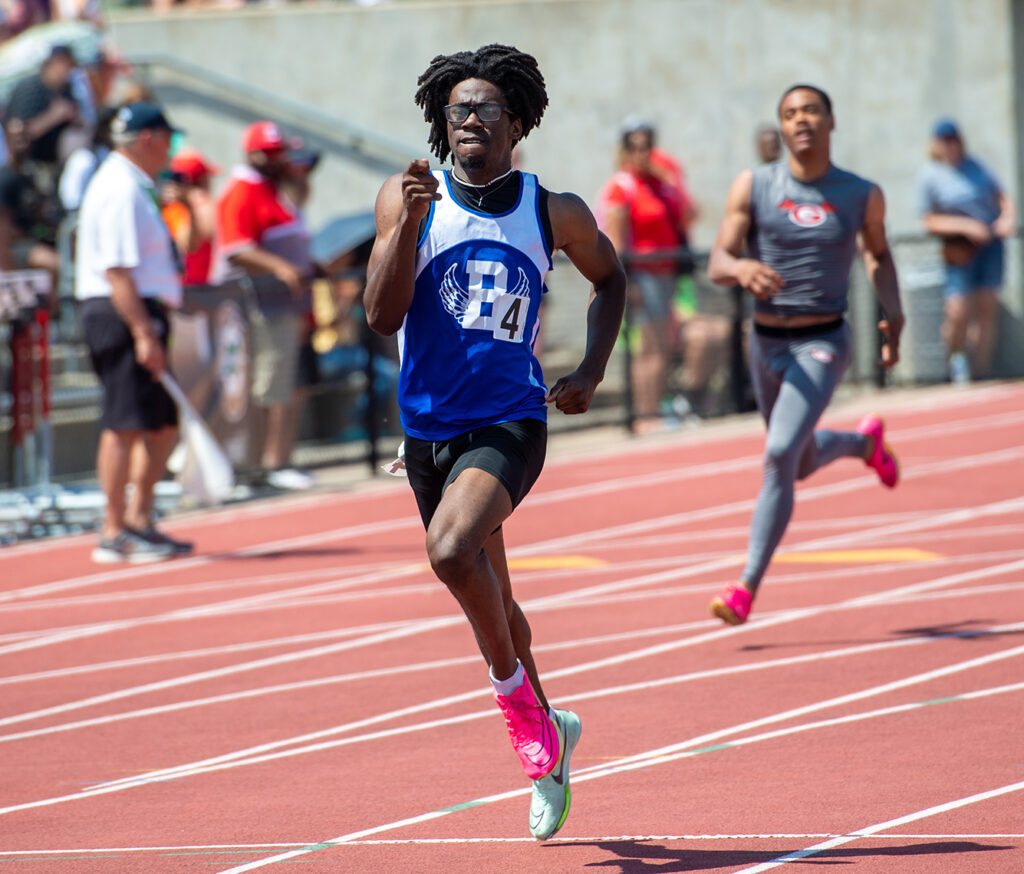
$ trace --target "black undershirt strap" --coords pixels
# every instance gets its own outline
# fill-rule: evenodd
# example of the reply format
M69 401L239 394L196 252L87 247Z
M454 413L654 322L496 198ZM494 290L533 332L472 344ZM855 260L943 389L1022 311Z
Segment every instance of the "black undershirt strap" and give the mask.
M484 189L463 184L451 173L446 171L454 200L465 208L490 215L499 215L513 208L518 200L522 184L522 175L518 172L513 173L511 178L493 184L493 191L488 192ZM543 234L549 252L553 252L553 236L548 207L548 190L538 184L539 194L539 211ZM418 239L422 237L426 222L426 217L419 224Z

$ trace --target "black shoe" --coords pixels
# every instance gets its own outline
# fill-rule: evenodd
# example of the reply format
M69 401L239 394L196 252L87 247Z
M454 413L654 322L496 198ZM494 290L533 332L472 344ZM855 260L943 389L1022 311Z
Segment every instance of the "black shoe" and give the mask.
M128 529L139 537L154 545L169 548L174 556L182 556L191 554L194 550L194 543L190 541L181 541L172 538L157 529L154 525L150 524L145 530Z

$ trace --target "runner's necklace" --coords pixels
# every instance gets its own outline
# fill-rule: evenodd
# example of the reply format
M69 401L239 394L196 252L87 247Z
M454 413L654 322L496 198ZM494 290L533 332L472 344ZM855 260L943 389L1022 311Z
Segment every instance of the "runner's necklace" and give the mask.
M474 184L463 180L458 177L452 171L452 177L459 185L465 189L476 189L476 191L465 191L466 196L476 198L476 209L482 209L484 201L488 196L493 194L502 188L515 171L515 166L505 173L487 183L479 184Z

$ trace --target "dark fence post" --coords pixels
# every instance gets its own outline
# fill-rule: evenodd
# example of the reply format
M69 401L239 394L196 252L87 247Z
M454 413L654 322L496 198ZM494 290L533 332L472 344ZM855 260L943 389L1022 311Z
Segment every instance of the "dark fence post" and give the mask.
M361 337L366 355L365 371L366 383L365 427L367 443L367 462L370 468L371 475L377 475L379 468L378 439L378 417L376 389L375 340L372 330L364 318L362 324Z

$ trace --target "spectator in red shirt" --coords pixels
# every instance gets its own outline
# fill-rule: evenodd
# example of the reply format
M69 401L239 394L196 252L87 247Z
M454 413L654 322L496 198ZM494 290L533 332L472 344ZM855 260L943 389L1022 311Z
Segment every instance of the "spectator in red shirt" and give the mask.
M631 323L638 333L638 344L632 355L632 379L634 395L634 412L641 428L659 415L674 350L673 300L679 273L679 258L671 255L665 259L630 259L628 255L647 256L663 251L677 253L688 248L688 229L696 214L693 202L685 187L681 166L666 153L655 148L655 131L649 123L637 120L625 123L620 146L619 170L602 189L600 211L604 229L617 251L622 254L630 281L629 299Z
M309 234L297 210L281 195L280 186L290 172L289 144L277 124L262 120L247 127L241 142L248 162L236 168L217 202L214 259L212 281L220 282L248 275L271 275L283 282L296 301L295 308L279 312L254 312L251 319L253 346L253 400L267 411L266 434L261 461L269 485L279 488L310 488L314 483L312 476L289 466L293 443L288 425L289 414L297 415L294 405L297 366L302 328L302 304L314 273Z
M211 192L211 178L220 172L220 168L210 162L195 149L183 149L170 160L171 179L162 190L164 205L162 212L183 261L183 285L202 285L209 281L212 264L213 243L216 221L216 204Z

